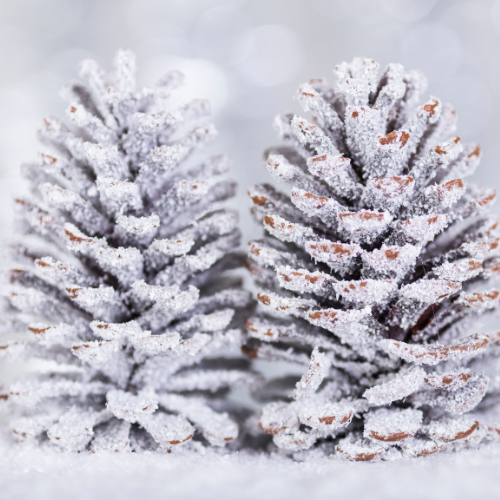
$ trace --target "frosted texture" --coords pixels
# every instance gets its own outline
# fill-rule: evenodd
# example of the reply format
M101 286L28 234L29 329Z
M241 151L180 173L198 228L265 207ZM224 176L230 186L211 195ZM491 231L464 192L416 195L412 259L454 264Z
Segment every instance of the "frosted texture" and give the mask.
M276 446L299 457L302 449L359 461L413 457L475 445L499 438L494 414L499 391L495 361L498 355L498 335L470 331L474 322L499 311L499 291L491 288L499 269L499 240L496 222L488 213L496 192L463 180L476 169L482 152L476 144L464 145L454 133L456 118L455 109L433 96L417 105L427 82L422 74L391 63L382 74L374 60L355 58L352 62L339 64L335 69L336 82L331 86L321 78L300 86L296 97L311 119L288 114L277 116L274 127L285 144L266 151L266 168L273 178L290 186L289 194L281 193L268 184L249 187L253 216L267 230L264 239L249 242L248 265L259 291L260 311L247 320L247 352L258 359L291 361L304 367L301 379L269 380L268 389L255 392L264 403L260 424Z
M224 202L234 195L235 184L224 177L230 165L226 156L201 154L203 147L217 136L214 125L204 119L210 112L209 102L200 98L175 107L168 98L183 81L183 74L170 70L153 88L135 89L135 55L123 49L116 54L113 72L107 74L92 60L82 61L78 72L88 83L69 82L63 93L70 101L66 112L70 125L54 117L44 118L39 134L43 148L36 162L23 169L30 183L32 195L15 200L21 230L27 235L10 249L18 267L9 272L4 323L11 334L29 332L30 340L10 342L0 348L0 356L11 359L41 358L65 365L65 370L19 380L2 389L1 402L14 407L18 416L10 425L16 439L46 441L65 450L119 451L170 450L183 446L199 451L206 445L237 447L238 430L246 412L223 398L230 388L254 382L256 377L240 354L243 320L253 310L250 296L241 289L240 279L229 272L243 265L243 256L237 250L240 238L236 214L224 209Z

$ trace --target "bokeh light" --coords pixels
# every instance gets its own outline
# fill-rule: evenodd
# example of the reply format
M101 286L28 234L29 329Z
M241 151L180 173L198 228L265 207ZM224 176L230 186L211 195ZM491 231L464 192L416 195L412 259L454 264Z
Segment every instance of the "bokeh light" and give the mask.
M431 22L418 25L411 29L409 31L402 41L401 48L401 53L404 63L413 68L418 68L427 75L432 75L433 79L437 80L455 75L459 68L463 57L463 50L461 46L460 39L453 29L443 23L437 22Z
M272 86L286 83L296 76L303 59L303 51L300 39L296 36L294 32L285 26L279 25L269 25L252 28L243 33L239 42L242 54L246 54L238 68L252 84L260 86Z
M397 19L404 22L412 22L417 21L427 16L432 10L437 0L421 0L417 1L411 0L381 0L380 3L385 12Z
M428 94L436 95L456 106L459 118L457 133L466 141L478 141L483 148L484 158L477 174L478 180L500 187L500 174L496 168L500 125L495 119L500 103L500 59L496 57L500 44L500 0L129 0L19 0L0 0L0 195L1 199L0 226L4 240L10 238L13 216L9 202L13 193L23 189L19 168L21 163L34 158L39 147L36 142L36 130L44 114L64 115L65 104L57 94L66 80L76 78L76 66L81 59L91 57L107 68L117 47L129 47L137 52L140 84L150 84L173 66L186 73L186 84L174 97L179 103L196 96L212 100L212 116L220 133L216 148L230 154L233 159L233 176L240 182L239 195L234 204L241 214L244 241L261 234L261 230L250 218L245 188L252 182L270 181L262 160L262 151L277 141L272 126L272 118L281 111L299 112L300 108L293 96L300 83L319 76L333 80L332 70L335 64L358 55L376 59L383 67L393 61L425 72L429 81Z

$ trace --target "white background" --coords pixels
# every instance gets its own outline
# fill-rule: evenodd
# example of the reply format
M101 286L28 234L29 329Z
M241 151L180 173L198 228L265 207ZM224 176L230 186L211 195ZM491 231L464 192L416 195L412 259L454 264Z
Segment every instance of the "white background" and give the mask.
M11 196L23 187L19 174L20 163L33 159L37 151L36 130L44 114L64 115L65 104L57 95L66 80L76 78L76 66L82 58L93 57L108 69L116 48L125 47L137 51L140 83L152 83L167 69L175 66L187 74L189 84L183 93L211 98L214 120L220 131L219 149L230 154L234 160L233 175L241 183L237 203L240 208L245 241L262 231L250 220L245 192L249 183L269 180L262 161L262 150L276 142L271 120L279 112L299 109L292 97L299 83L322 75L332 80L333 65L356 56L372 57L383 66L390 62L402 62L407 68L424 70L430 83L428 92L454 104L459 115L459 134L464 142L478 141L485 154L476 179L490 186L500 186L499 153L500 113L500 0L457 0L0 0L0 235L3 243L11 237ZM277 494L281 491L308 497L308 492L320 487L325 497L376 498L417 498L418 491L457 499L477 488L491 493L498 470L498 456L492 452L448 465L413 469L362 468L366 480L358 483L356 473L337 468L330 476L327 468L318 476L310 475L301 482L295 472L281 470L278 483L272 483L272 468L265 468L263 490L258 490L259 480L243 474L245 467L219 475L203 472L207 484L233 477L231 497L252 492L265 499L266 483ZM84 467L85 475L60 479L60 498L68 498L72 486L88 486L78 498L93 498L98 490L105 496L125 491L114 482L100 490L106 471L93 475L101 461L67 463L71 471ZM37 478L40 497L51 498L58 469L46 474L43 456L32 456L26 463L21 456L12 462L2 453L3 480L26 465L31 478ZM135 497L160 496L161 485L173 493L175 484L162 482L176 480L177 472L164 477L159 468L150 478L134 481L132 473L127 480ZM15 476L5 492L20 499L29 490L36 494L35 484ZM0 381L12 377L17 370L0 362ZM191 492L194 479L185 470L177 479ZM207 489L205 499L220 486ZM255 468L248 473L259 474Z

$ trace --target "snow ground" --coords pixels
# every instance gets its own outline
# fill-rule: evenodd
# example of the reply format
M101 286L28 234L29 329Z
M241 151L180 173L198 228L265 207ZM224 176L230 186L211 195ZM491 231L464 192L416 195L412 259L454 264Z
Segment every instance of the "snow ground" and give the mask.
M305 463L296 463L282 456L255 456L245 453L230 456L219 455L209 451L204 456L175 454L72 454L44 450L24 444L14 446L3 437L0 443L0 497L5 500L86 499L178 499L256 499L261 500L335 498L359 500L382 499L434 499L497 498L500 487L500 445L494 444L477 451L471 451L453 455L438 455L398 462L350 463L324 458L315 458Z

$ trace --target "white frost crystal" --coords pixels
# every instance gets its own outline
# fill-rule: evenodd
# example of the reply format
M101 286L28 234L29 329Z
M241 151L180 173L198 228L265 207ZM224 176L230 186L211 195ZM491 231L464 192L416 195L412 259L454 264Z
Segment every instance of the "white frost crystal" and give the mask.
M414 436L421 427L423 415L421 411L412 409L385 409L375 410L367 414L365 419L364 436L378 441L387 442L399 442Z
M272 373L277 374L283 360L302 366L302 377L275 378L255 394L264 403L259 424L277 446L292 453L311 448L349 460L392 460L408 456L416 457L483 443L500 435L493 418L500 394L496 358L500 353L498 335L482 334L472 329L474 319L500 311L500 292L487 284L500 276L500 243L496 220L487 214L496 194L464 180L479 165L480 149L476 144L464 144L453 134L457 115L451 106L432 96L421 106L418 97L426 89L425 76L393 63L378 77L378 64L370 59L357 58L334 68L338 81L330 87L325 80L313 80L299 87L297 98L304 110L314 115L310 121L291 114L278 115L274 123L285 145L268 149L266 167L275 180L290 185L284 193L267 184L250 186L253 216L266 228L266 238L250 242L247 265L259 289L260 312L247 319L248 339L244 350L252 357L280 362Z
M243 255L236 250L240 239L236 214L221 207L235 193L235 184L224 177L229 165L227 157L219 155L203 159L198 150L216 137L214 125L200 120L210 113L209 102L199 99L180 106L173 105L168 97L182 81L181 73L171 72L154 87L135 91L135 57L123 49L116 54L114 71L108 75L93 61L83 61L79 73L90 82L87 86L71 81L63 92L71 100L67 112L72 128L51 117L44 119L40 135L45 148L37 163L24 169L33 189L30 199L16 199L16 209L25 229L47 244L31 248L33 237L11 248L18 267L8 273L7 306L4 322L10 333L29 332L33 341L16 341L0 346L0 356L9 359L39 358L54 361L74 370L30 376L1 389L0 400L19 409L20 416L10 424L16 439L47 441L66 450L119 451L149 449L171 449L193 441L192 449L205 445L223 446L231 442L235 448L244 411L222 397L232 386L252 383L257 376L248 369L249 363L240 356L244 319L252 309L251 297L241 289L240 279L229 272L243 264ZM8 317L9 308L20 312Z

